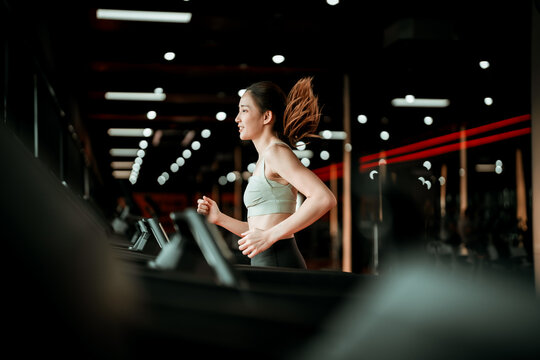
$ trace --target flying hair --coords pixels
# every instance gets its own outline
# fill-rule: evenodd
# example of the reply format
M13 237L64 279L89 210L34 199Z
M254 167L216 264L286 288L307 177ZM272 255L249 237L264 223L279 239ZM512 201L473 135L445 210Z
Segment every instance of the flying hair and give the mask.
M320 119L321 114L318 103L318 97L314 95L312 84L313 77L306 77L299 80L290 91L287 97L286 107L284 112L283 121L283 135L288 139L290 144L294 145L298 142L306 138L317 138L321 137L316 132Z

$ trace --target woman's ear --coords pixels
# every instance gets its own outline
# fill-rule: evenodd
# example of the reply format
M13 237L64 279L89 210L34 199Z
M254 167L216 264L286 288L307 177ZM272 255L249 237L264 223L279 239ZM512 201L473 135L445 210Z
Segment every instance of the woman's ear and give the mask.
M273 119L273 113L269 110L267 110L263 115L263 124L269 124Z

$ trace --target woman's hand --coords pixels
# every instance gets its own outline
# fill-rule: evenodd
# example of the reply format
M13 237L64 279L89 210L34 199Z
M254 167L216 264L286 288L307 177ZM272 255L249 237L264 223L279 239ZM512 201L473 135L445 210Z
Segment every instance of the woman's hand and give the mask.
M239 250L241 250L243 255L247 255L249 258L253 258L257 254L261 253L271 247L273 244L266 232L260 229L252 229L254 230L249 230L241 234L242 238L238 240Z
M197 200L197 211L198 213L206 216L207 221L211 223L216 224L221 214L221 212L218 207L217 203L210 198L203 195L203 198Z

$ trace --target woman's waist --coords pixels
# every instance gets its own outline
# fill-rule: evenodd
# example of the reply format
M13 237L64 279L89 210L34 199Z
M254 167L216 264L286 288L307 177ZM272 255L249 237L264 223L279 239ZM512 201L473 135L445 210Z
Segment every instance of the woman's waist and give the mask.
M269 229L278 224L290 216L292 214L284 213L276 213L272 214L268 214L248 217L248 224L250 229L254 229L256 228L261 230L265 230ZM287 234L282 238L289 238L293 236L293 234Z

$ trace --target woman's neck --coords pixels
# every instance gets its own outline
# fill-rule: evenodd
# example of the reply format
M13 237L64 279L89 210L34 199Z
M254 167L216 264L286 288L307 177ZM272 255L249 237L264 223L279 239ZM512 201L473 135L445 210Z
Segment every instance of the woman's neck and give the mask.
M253 139L252 141L260 157L263 154L261 153L273 143L277 141L280 141L278 137L275 133L271 133L269 134L264 134L258 138L257 139Z

